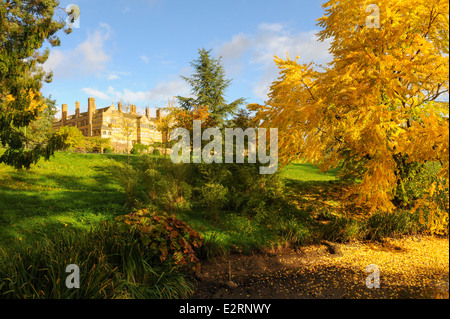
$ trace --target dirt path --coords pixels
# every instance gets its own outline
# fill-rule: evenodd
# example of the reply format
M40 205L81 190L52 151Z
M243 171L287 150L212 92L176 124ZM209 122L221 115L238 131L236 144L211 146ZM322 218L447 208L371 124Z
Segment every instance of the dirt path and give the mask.
M243 299L247 298L286 299L331 298L335 299L348 298L449 298L449 239L424 236L388 240L383 243L360 242L337 245L337 252L326 245L313 245L302 248L296 251L290 250L280 254L271 254L247 256L233 256L229 259L203 263L198 286L193 299ZM366 279L370 274L365 271L368 265L377 265L380 271L380 288L369 289L366 285ZM228 283L231 268L232 281L235 285Z

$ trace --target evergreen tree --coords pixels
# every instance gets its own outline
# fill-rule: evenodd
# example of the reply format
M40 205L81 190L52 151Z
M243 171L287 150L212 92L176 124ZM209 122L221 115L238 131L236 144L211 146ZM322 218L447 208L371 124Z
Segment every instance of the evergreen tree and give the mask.
M194 68L195 72L191 77L181 77L190 85L192 94L196 98L189 98L177 96L178 101L181 107L187 110L191 110L202 106L206 106L213 120L217 123L222 124L228 115L234 114L239 105L241 105L246 101L242 98L238 99L231 103L227 104L225 100L225 92L231 83L231 80L225 79L225 72L221 62L221 58L215 60L211 55L211 50L199 49L199 58L190 64Z
M60 140L55 136L43 143L38 143L32 148L26 148L26 137L24 128L37 119L41 112L46 109L46 100L40 93L43 81L50 82L53 74L44 72L42 65L48 58L50 50L40 50L45 40L52 46L60 46L60 41L56 34L60 29L64 28L64 22L54 20L53 16L60 2L56 0L33 0L11 1L0 1L0 139L2 146L8 148L0 158L0 162L19 168L28 168L42 156L48 159L60 145ZM69 28L66 32L71 32Z
M36 120L30 123L30 125L24 128L25 140L25 148L33 147L39 144L46 143L52 136L54 134L53 123L55 120L55 116L57 112L56 104L56 100L52 100L50 95L50 97L46 99L46 108L42 111L40 113Z
M227 126L233 128L241 128L244 130L248 128L251 128L256 126L254 122L253 121L253 117L249 111L245 108L240 108L236 113L230 121L229 119Z

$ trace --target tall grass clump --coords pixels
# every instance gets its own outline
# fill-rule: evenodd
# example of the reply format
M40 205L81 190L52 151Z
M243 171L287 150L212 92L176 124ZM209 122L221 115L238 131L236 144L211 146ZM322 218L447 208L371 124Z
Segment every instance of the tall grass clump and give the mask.
M34 299L38 298L63 299L82 298L97 299L126 298L187 298L193 293L194 285L189 276L198 266L197 251L201 244L201 237L186 224L168 215L140 211L119 218L113 222L104 222L87 232L68 231L57 235L49 236L29 247L18 251L14 254L8 253L9 258L2 258L0 265L0 298ZM70 289L66 287L65 279L69 274L64 271L69 264L74 264L80 267L80 289Z
M340 217L335 217L327 223L320 226L320 239L326 240L334 242L347 242L356 240L361 239L364 229L362 222L353 218L350 218L346 216L338 216Z
M311 227L307 224L303 222L299 222L298 220L294 219L283 219L279 224L279 234L280 238L291 245L296 246L301 246L310 243L314 241L314 235Z
M406 210L400 210L392 213L379 212L372 215L366 222L366 239L373 240L379 240L386 237L396 237L420 233L426 231L426 224L421 223L419 214L418 212L412 213Z

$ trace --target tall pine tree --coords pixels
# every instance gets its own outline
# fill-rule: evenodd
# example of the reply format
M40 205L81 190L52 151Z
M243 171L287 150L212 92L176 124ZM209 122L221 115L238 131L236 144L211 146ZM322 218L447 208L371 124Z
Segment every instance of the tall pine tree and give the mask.
M37 119L41 112L46 109L46 100L40 93L42 82L51 82L51 75L43 71L42 65L48 58L50 50L40 50L46 40L52 46L60 46L60 40L55 34L65 26L64 21L56 21L53 17L60 1L54 0L26 0L18 1L2 0L0 4L0 139L2 146L8 148L0 158L0 162L19 168L28 168L42 156L48 159L60 143L56 137L43 143L39 143L32 148L27 148L27 139L24 128ZM64 30L69 33L69 29Z
M225 72L221 62L221 58L215 60L211 55L211 50L199 49L199 58L190 64L194 68L195 72L191 77L181 77L190 85L192 94L195 98L177 96L177 100L182 108L190 110L203 106L207 107L212 118L217 124L222 124L228 115L234 114L238 107L246 101L243 97L228 104L225 99L225 91L231 85L231 80L225 79Z

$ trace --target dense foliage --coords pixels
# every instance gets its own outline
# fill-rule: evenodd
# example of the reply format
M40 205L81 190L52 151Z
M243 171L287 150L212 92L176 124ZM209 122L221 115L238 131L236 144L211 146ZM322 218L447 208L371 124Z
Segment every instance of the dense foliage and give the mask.
M425 197L406 186L410 181L414 185L420 181L428 194L437 186L438 180L443 179L442 191L448 193L449 165L449 104L438 101L448 93L449 85L448 35L449 21L449 6L447 1L407 1L385 0L376 2L380 9L380 28L372 28L366 25L368 13L364 9L372 2L363 0L357 1L350 0L340 1L333 0L323 4L326 14L318 20L323 30L317 33L321 41L331 40L330 52L334 60L328 65L320 68L312 64L300 64L289 58L284 60L277 57L275 61L280 70L280 78L272 84L269 98L265 105L252 105L251 109L257 112L256 120L264 127L276 127L279 131L280 158L286 162L298 159L321 164L323 169L342 166L342 174L356 182L352 192L355 204L364 207L368 212L387 211L419 204ZM439 172L426 179L419 177L427 173L427 162L439 163ZM435 213L448 216L448 207L443 207L444 211Z
M188 98L179 96L177 98L178 102L183 109L190 110L200 107L207 107L212 120L216 123L222 124L228 115L232 115L244 101L243 97L230 103L226 103L225 98L225 92L231 83L231 80L225 79L225 72L221 62L221 58L216 59L211 56L211 50L199 49L199 58L191 63L195 73L190 77L182 77L190 86L193 97Z
M61 43L55 33L64 27L64 22L52 19L60 1L52 0L25 0L21 1L0 1L0 136L1 144L8 149L0 158L0 162L19 168L24 167L28 168L42 156L48 159L53 154L54 150L60 148L60 140L56 138L51 138L37 144L26 150L27 138L22 128L26 127L35 120L46 108L46 100L40 93L43 81L50 82L52 74L47 74L43 71L42 64L48 59L49 50L40 50L46 40L52 46L57 46Z
M194 287L188 277L198 264L196 253L202 242L200 236L183 222L164 214L160 215L146 211L139 211L128 215L119 217L116 221L101 223L89 232L67 231L54 236L49 236L29 247L21 250L9 258L0 258L0 298L104 298L179 298L188 297L192 292ZM80 289L67 289L65 279L69 274L64 269L71 264L76 264L80 269Z

